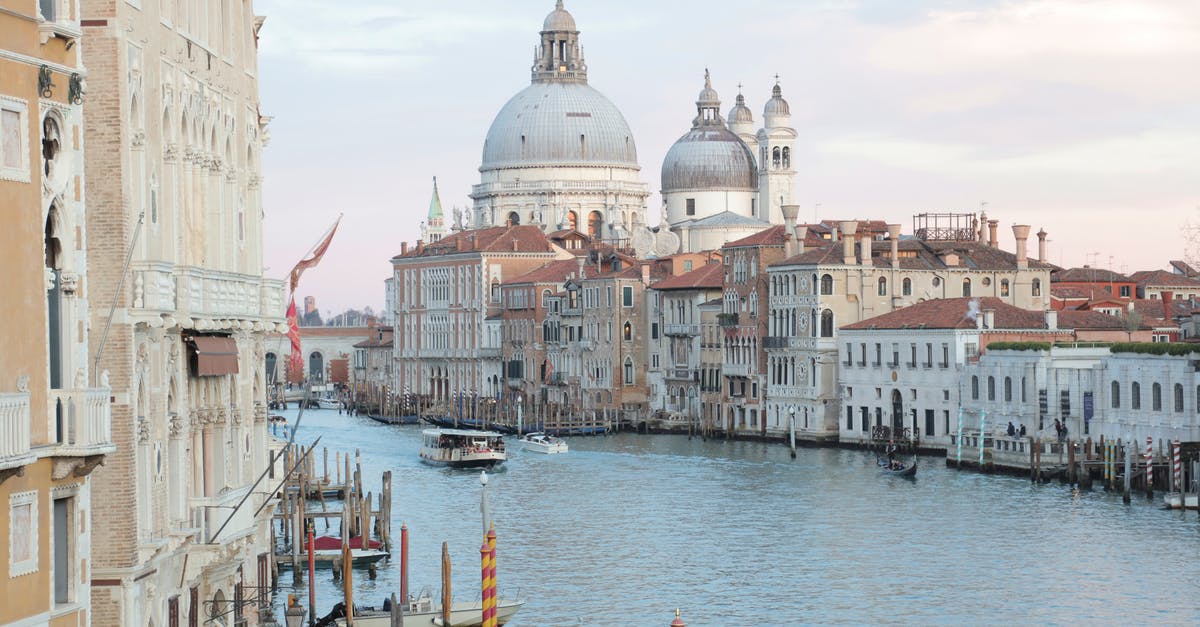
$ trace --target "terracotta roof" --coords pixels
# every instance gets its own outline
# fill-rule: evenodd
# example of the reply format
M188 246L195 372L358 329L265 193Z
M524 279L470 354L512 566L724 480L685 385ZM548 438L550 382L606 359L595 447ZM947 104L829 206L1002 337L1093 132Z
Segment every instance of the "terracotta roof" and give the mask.
M1184 276L1196 278L1200 273L1188 263L1183 260L1172 260L1168 263L1174 268L1176 272Z
M978 301L979 316L985 310L995 310L994 328L1009 329L1045 329L1044 313L1022 309L1008 304L998 298L986 297L976 299L965 297L929 300L842 327L849 330L868 329L963 329L977 327L975 319L969 316L972 301Z
M1057 321L1057 326L1064 329L1087 330L1125 330L1127 326L1126 321L1120 318L1099 312L1083 310L1064 310L1058 312ZM1140 328L1147 328L1143 324Z
M1157 286L1192 288L1200 287L1200 280L1190 278L1164 270L1153 270L1149 271L1141 271L1131 274L1130 278L1142 287L1150 285Z
M1088 292L1082 289L1073 287L1051 287L1050 292L1052 297L1062 299L1088 299L1089 295Z
M393 257L393 259L426 257L471 252L481 253L486 252L498 253L502 252L543 253L553 252L552 245L540 228L535 225L518 225L516 226L502 226L455 232L435 242L424 244L421 249L411 248L405 253Z
M1130 282L1130 278L1119 273L1107 269L1083 267L1055 270L1051 275L1051 282L1080 282L1091 283Z
M897 243L898 251L915 253L909 256L901 256L899 265L900 269L921 270L940 270L950 268L959 268L984 271L1013 270L1017 267L1016 254L976 242L926 241L913 238L901 238ZM843 263L842 241L834 242L824 241L819 248L807 249L802 253L771 265L774 266L809 265L839 265ZM891 240L871 240L872 265L884 267L890 266L891 260L883 255L890 252ZM1028 267L1035 269L1056 269L1053 265L1028 258ZM950 253L958 256L957 265L948 266L946 262Z
M773 225L754 234L731 242L727 242L722 248L748 247L757 246L783 246L786 240L785 237L786 234L783 225Z
M560 284L567 279L569 275L578 271L578 262L574 259L564 259L550 262L513 279L504 281L504 285L539 283L551 283Z
M377 333L372 335L365 340L352 345L356 348L388 348L393 346L393 331L391 327L382 327L377 329ZM382 331L382 338L380 338L378 331Z
M1160 299L1137 299L1132 301L1135 310L1146 322L1155 321L1166 323L1165 310L1166 302ZM1171 315L1172 319L1189 316L1194 308L1194 303L1189 300L1175 298L1170 302Z
M680 275L667 278L651 285L653 289L659 290L688 289L718 289L723 286L724 274L724 265L718 262L706 264L702 267Z

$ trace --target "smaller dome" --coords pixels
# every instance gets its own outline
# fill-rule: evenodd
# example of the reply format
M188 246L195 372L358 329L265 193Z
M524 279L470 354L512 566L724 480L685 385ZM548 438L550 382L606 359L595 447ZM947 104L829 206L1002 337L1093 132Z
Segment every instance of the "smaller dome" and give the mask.
M543 31L566 31L573 32L577 31L575 22L572 15L564 9L562 0L557 0L555 10L548 14L544 21L543 27Z
M704 87L698 95L696 104L700 107L719 107L720 103L719 95L712 86L708 69L706 67L705 74L705 83Z
M728 120L730 124L753 124L753 116L751 111L745 104L745 100L743 95L739 93L736 98L736 105L728 112Z
M776 83L772 90L772 97L766 104L764 108L764 116L785 116L790 115L790 110L789 105L786 100L782 98L780 85Z
M720 125L696 127L678 139L669 150L663 161L661 176L661 190L665 193L685 190L754 191L757 187L757 171L752 153L747 146L737 135Z

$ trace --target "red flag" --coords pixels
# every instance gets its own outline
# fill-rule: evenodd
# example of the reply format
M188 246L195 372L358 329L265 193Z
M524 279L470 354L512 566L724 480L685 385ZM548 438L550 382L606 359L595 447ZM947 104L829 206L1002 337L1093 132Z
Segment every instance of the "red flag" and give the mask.
M290 274L289 288L291 292L295 291L301 276L304 271L315 266L319 263L329 246L333 236L340 222L341 216L317 246L313 250L311 254L296 264Z
M550 384L551 377L553 370L553 366L552 362L547 361L546 366L545 377L544 384Z
M298 380L303 372L303 358L301 348L301 341L298 323L296 307L293 295L290 300L286 315L286 319L288 327L288 335L291 342L291 352L289 366L291 375Z

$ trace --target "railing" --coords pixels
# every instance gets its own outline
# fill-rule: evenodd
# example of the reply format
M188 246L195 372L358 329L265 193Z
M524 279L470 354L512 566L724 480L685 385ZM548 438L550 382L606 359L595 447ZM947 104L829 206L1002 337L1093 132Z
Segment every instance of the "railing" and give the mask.
M511 378L511 377L507 379L507 383L508 387L515 389L519 389L523 386L524 379L518 378Z
M686 368L675 368L673 369L669 369L665 371L666 376L668 379L683 380L693 380L693 375L691 370Z
M85 456L115 452L111 434L111 419L110 390L106 388L50 390L48 401L48 424L51 443L60 446L55 455L72 456Z
M239 503L251 486L247 485L216 496L190 498L188 502L191 510L191 525L200 531L199 543L226 542L253 533L255 521L254 513L261 503L261 497L256 498L252 496L235 511L234 507ZM225 524L218 538L212 535Z
M750 366L747 364L733 364L727 363L722 366L722 374L726 376L733 376L746 377L751 374Z
M773 349L786 348L788 345L788 338L784 336L766 336L763 341L763 345L764 349Z
M565 385L565 378L562 372L553 372L547 377L546 384L551 385Z
M30 416L30 396L28 392L0 393L0 469L4 469L22 466L32 462L35 458L31 451Z
M499 191L512 192L526 191L531 192L541 192L545 190L550 190L562 192L579 191L587 192L606 191L636 193L643 193L647 190L644 183L636 182L614 181L583 182L579 181L559 181L549 182L543 181L522 183L516 180L515 182L491 182L472 185L472 195L478 195L492 193Z
M671 323L664 325L664 334L670 336L696 336L700 334L700 324L689 324Z
M594 350L595 346L594 340L589 338L585 339L580 339L576 341L580 349L585 350Z
M176 312L182 316L263 317L282 320L284 299L282 281L264 278L257 275L221 271L189 266L177 266L164 262L143 262L132 265L132 285L133 309L157 313Z

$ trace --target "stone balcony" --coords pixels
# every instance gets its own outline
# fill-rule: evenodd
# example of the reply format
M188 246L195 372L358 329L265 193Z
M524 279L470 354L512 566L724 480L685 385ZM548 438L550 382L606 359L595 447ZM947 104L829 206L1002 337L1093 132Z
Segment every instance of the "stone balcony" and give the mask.
M200 534L199 542L209 544L222 544L255 532L256 522L254 514L264 499L264 495L251 495L239 508L235 508L251 488L250 484L215 496L189 498L188 502L191 512L191 524Z
M213 319L258 319L279 323L283 322L285 310L283 281L250 274L222 271L190 266L179 266L164 262L140 262L131 265L133 306L130 314L136 319L157 318L164 315L172 316L186 325L188 320Z
M594 350L595 346L594 340L589 338L577 340L577 344L580 350Z
M47 410L48 432L50 439L47 455L54 458L54 468L52 472L55 479L62 479L71 474L79 477L86 476L102 461L104 456L116 452L116 446L112 441L110 391L107 387L97 388L81 388L49 391Z
M722 366L721 372L723 376L732 377L747 377L752 374L751 367L747 364L740 364L724 363Z
M31 448L30 417L30 396L28 392L17 392L15 393L0 393L0 484L9 477L23 474L23 468L37 459Z
M694 324L668 323L664 325L664 334L670 336L696 336L700 334L700 324Z

